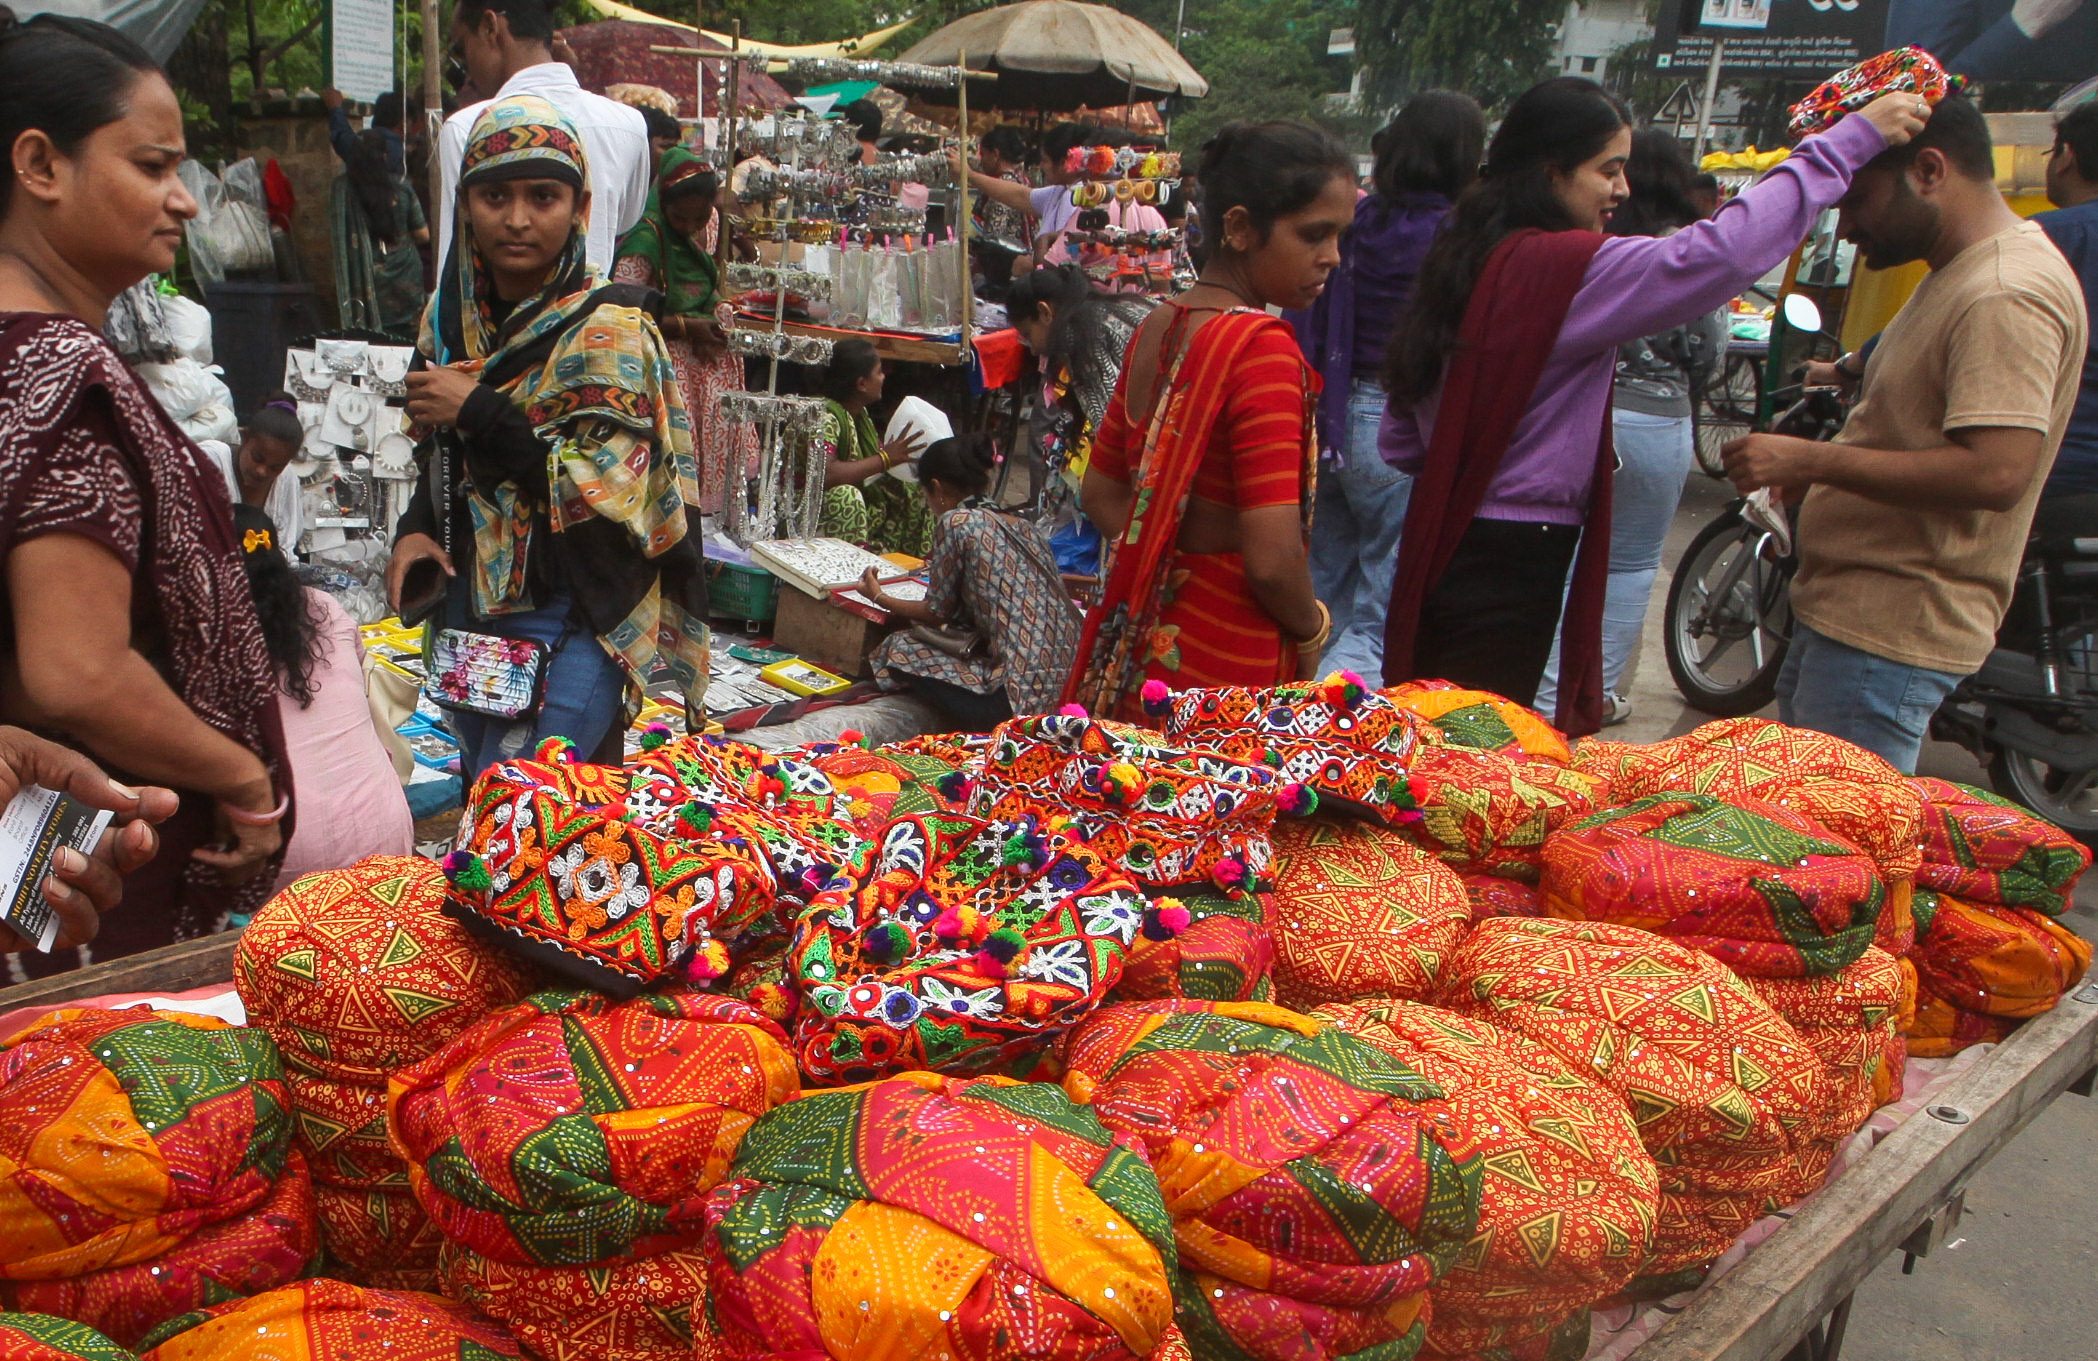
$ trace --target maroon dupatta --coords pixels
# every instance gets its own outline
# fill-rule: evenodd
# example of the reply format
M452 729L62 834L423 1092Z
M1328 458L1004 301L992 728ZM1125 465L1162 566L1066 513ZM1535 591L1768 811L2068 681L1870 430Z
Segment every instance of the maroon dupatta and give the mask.
M1511 234L1491 252L1471 296L1457 346L1445 372L1432 437L1411 492L1387 619L1383 674L1388 685L1411 681L1423 605L1447 569L1494 481L1602 236L1596 232L1524 230ZM1601 619L1607 576L1613 448L1607 406L1598 440L1596 472L1562 623L1557 725L1574 737L1599 731L1603 714Z

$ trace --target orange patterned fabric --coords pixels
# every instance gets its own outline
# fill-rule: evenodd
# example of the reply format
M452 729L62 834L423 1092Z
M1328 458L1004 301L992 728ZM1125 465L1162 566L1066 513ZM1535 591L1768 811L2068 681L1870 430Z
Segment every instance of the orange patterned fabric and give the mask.
M1401 826L1402 833L1461 872L1486 872L1534 883L1538 879L1542 849L1548 835L1595 812L1601 785L1590 777L1547 761L1530 761L1466 747L1425 744L1416 751L1412 779L1419 804L1420 820Z
M1872 940L1886 894L1875 862L1813 821L1791 810L1754 801L1685 793L1651 795L1583 821L1552 837L1544 850L1541 889L1545 910L1557 918L1611 922L1654 932L1713 956L1739 974L1777 977L1834 973L1856 960Z
M1967 903L1947 894L1938 894L1937 912L1911 955L1923 990L1961 1010L2010 1019L2022 1019L2048 1011L2082 978L2091 961L2091 945L2057 921L2032 910Z
M443 1236L404 1185L400 1190L350 1190L318 1185L315 1191L326 1274L357 1284L376 1288L433 1291L437 1288L437 1260Z
M1623 1287L1640 1271L1649 1250L1658 1211L1659 1172L1624 1104L1584 1068L1577 1070L1547 1048L1479 1020L1417 1003L1384 1001L1323 1007L1311 1014L1382 1050L1441 1086L1454 1116L1472 1132L1483 1169L1478 1227L1448 1275L1436 1283L1426 1343L1436 1352L1455 1355L1520 1344L1551 1333L1566 1319Z
M1876 1108L1894 1096L1898 1074L1890 1070L1890 1050L1900 1022L1905 984L1898 960L1880 949L1870 948L1855 962L1832 976L1791 978L1746 978L1747 984L1795 1029L1827 1066L1831 1096L1825 1136L1833 1145L1856 1130Z
M1717 1254L1767 1208L1789 1203L1819 1184L1827 1154L1819 1139L1831 1100L1824 1064L1802 1037L1731 971L1709 957L1644 931L1602 923L1498 918L1480 923L1461 946L1445 977L1445 1005L1533 1039L1596 1077L1630 1106L1645 1145L1661 1168L1660 1214L1647 1272L1669 1272L1700 1263Z
M1623 773L1615 782L1614 797L1619 805L1658 792L1700 792L1728 799L1750 798L1803 813L1875 858L1887 879L1913 878L1921 863L1923 800L1909 780L1880 757L1840 738L1753 717L1717 720L1652 748L1659 763L1638 777Z
M1411 1356L1422 1334L1427 1286L1448 1271L1475 1228L1481 1187L1471 1137L1432 1083L1392 1057L1324 1023L1279 1007L1253 1003L1150 1002L1106 1007L1069 1035L1065 1045L1065 1090L1091 1106L1107 1129L1143 1148L1164 1192L1181 1261L1194 1286L1181 1294L1181 1322L1196 1355L1274 1361L1353 1354Z
M1462 884L1450 868L1381 824L1316 818L1280 824L1274 837L1276 989L1279 1002L1296 1009L1366 997L1424 999L1433 993L1443 966L1468 927L1471 909Z
M265 1033L208 1017L135 1010L66 1009L53 1013L0 1048L0 1281L58 1280L143 1263L173 1251L200 1229L246 1214L268 1195L288 1164L290 1123L278 1051Z
M1537 711L1490 692L1462 688L1444 680L1412 681L1380 692L1395 704L1425 720L1424 740L1500 752L1504 754L1567 764L1573 755L1567 739Z
M140 1361L367 1361L500 1361L524 1358L524 1352L500 1326L436 1295L365 1289L334 1279L303 1281L245 1301L211 1310L158 1343Z
M449 1238L488 1257L525 1264L582 1266L677 1247L697 1228L703 1193L719 1180L754 1119L799 1092L799 1079L781 1029L745 1003L703 993L647 994L619 1004L597 994L549 991L481 1021L421 1064L395 1075L390 1085L389 1125L420 1203Z
M477 941L442 911L447 884L434 862L414 857L373 857L354 866L300 878L265 905L245 929L234 953L234 979L251 1023L267 1030L291 1060L335 1081L383 1086L387 1073L429 1054L488 1011L517 1001L536 986L533 973L494 947Z
M0 1281L0 1307L53 1314L83 1322L126 1346L135 1346L168 1321L200 1308L274 1289L307 1273L318 1259L314 1190L298 1152L287 1153L284 1169L260 1202L238 1216L207 1224L155 1258L57 1279Z
M693 1349L695 1311L704 1319L706 1288L705 1263L695 1248L676 1248L648 1257L619 1260L594 1267L540 1267L493 1261L454 1244L445 1247L441 1270L444 1295L499 1322L541 1361L688 1361Z
M1157 1182L1137 1151L1112 1137L1093 1112L1050 1086L992 1078L964 1082L921 1071L854 1087L810 1092L762 1118L744 1141L729 1179L708 1198L705 1239L712 1328L697 1328L696 1361L913 1361L943 1356L972 1361L1191 1361L1176 1324L1172 1226Z
M1961 1010L1924 988L1919 988L1914 1015L1904 1033L1908 1053L1919 1058L1940 1058L1953 1056L1974 1045L2000 1043L2011 1035L2022 1022Z
M1619 799L1616 792L1620 783L1627 789L1645 787L1652 773L1668 759L1669 751L1665 744L1660 746L1611 741L1589 736L1574 746L1571 762L1573 768L1598 780L1609 793L1607 801L1629 801L1630 794Z

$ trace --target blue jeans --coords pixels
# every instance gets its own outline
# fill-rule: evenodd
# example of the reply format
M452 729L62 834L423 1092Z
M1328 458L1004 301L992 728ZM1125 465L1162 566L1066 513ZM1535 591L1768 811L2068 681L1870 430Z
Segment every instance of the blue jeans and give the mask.
M1897 662L1830 639L1795 619L1791 644L1776 687L1781 720L1786 723L1840 737L1877 754L1906 774L1913 774L1931 718L1962 677Z
M1378 451L1378 433L1387 398L1380 384L1358 378L1351 388L1343 467L1322 469L1319 480L1310 554L1310 569L1316 595L1329 607L1333 633L1321 661L1321 672L1350 667L1375 684L1380 683L1385 625L1401 532L1413 480L1384 462Z
M626 683L624 674L585 623L571 621L572 599L564 593L530 612L467 621L463 627L504 637L533 640L554 649L547 671L543 701L538 713L514 723L455 710L446 710L447 720L462 748L462 775L469 790L480 773L499 760L529 755L539 742L554 736L568 737L586 759L621 720Z
M1690 418L1613 410L1613 437L1619 465L1613 477L1610 554L1602 624L1603 685L1606 693L1618 694L1626 670L1638 651L1647 609L1668 533L1695 455ZM1538 707L1549 717L1555 709L1559 657L1557 640L1539 692Z

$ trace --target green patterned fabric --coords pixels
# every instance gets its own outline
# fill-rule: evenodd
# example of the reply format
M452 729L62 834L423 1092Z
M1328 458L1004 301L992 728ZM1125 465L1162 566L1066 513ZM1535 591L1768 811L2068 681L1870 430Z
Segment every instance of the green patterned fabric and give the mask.
M0 1313L0 1361L136 1361L134 1354L91 1328L68 1320L36 1313Z

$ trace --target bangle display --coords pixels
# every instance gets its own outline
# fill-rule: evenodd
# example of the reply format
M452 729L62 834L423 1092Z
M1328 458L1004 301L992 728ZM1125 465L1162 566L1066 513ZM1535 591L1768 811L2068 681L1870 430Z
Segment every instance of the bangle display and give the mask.
M289 810L290 800L287 793L281 797L277 805L267 813L255 813L223 801L219 804L229 820L239 824L253 827L268 826L280 821Z

